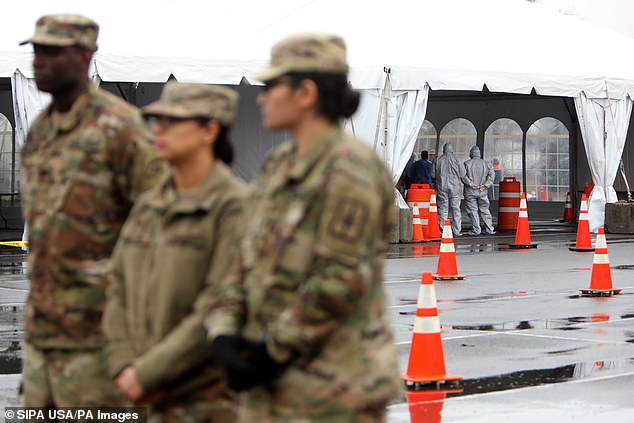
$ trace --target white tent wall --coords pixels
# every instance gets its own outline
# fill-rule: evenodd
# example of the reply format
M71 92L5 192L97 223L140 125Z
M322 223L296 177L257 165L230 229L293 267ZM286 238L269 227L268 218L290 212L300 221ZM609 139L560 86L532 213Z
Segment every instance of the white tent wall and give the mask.
M33 79L27 78L17 69L11 79L12 94L14 102L14 112L15 118L14 133L15 145L17 149L20 149L26 138L29 128L40 112L45 107L50 103L51 98L49 94L39 91Z
M413 151L419 131L425 117L429 90L428 86L421 90L391 90L389 77L387 73L383 90L361 90L361 100L359 108L352 118L345 122L344 127L361 139L375 148L378 155L383 159L391 173L394 185L397 183ZM407 203L395 189L396 200L400 208L408 208Z
M25 141L30 127L41 111L50 103L51 99L50 94L39 91L34 80L26 77L17 69L11 79L11 82L15 120L14 133L14 148L16 152L20 150ZM28 227L25 223L22 235L22 241L28 241ZM16 184L16 190L20 190ZM16 175L20 173L15 172Z
M596 232L599 227L604 225L605 215L605 204L617 202L617 196L613 186L616 176L625 143L632 110L632 101L629 97L620 100L606 99L588 99L583 93L575 99L579 123L592 176L595 185L588 202L588 215L591 232Z

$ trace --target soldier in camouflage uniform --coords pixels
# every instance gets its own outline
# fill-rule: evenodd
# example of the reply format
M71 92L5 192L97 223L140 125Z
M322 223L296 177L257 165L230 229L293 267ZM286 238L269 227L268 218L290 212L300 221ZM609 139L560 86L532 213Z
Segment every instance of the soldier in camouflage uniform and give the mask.
M266 84L258 99L265 127L276 130L289 130L293 140L271 151L253 185L255 189L246 206L247 226L234 269L226 279L219 297L212 301L212 309L205 322L214 352L221 363L230 386L241 392L237 419L241 422L384 422L387 404L400 393L395 348L386 309L382 279L384 252L392 225L393 185L388 171L373 150L340 129L339 119L353 115L360 97L348 87L344 41L338 37L320 34L303 34L284 39L273 47L270 67L257 77Z
M25 308L25 352L23 374L24 405L54 407L119 405L124 401L106 371L104 350L105 339L101 330L101 321L105 300L105 275L110 257L121 228L137 196L153 184L160 171L150 140L150 134L137 108L93 86L86 75L96 47L98 25L90 19L76 15L48 15L37 20L34 35L23 43L32 43L34 50L33 69L38 89L52 94L52 102L33 123L22 150L22 208L29 230L29 267L31 287Z
M144 108L144 113L150 120L158 156L172 165L172 170L156 187L143 194L136 203L123 229L113 255L108 287L104 323L110 372L127 399L135 403L154 405L155 415L165 422L233 422L235 418L235 393L229 390L208 346L203 325L206 308L205 291L211 291L225 275L231 263L229 253L239 242L239 228L243 225L241 213L246 186L231 174L229 167L233 151L227 135L236 113L237 93L225 87L172 82L167 84L160 100Z

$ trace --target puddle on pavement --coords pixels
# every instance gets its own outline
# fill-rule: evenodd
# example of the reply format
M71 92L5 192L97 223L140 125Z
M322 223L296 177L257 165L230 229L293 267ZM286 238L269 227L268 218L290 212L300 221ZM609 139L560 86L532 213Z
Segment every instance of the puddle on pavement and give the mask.
M619 265L611 267L614 269L621 270L634 270L634 264L630 265Z
M420 276L407 275L407 274L402 275L398 275L391 274L386 276L385 280L387 280L391 283L411 283L415 284L416 283L420 284L421 280Z
M0 352L0 374L18 374L22 372L22 358L16 354L10 355Z
M24 304L0 304L0 374L13 374L20 373L22 368L23 316Z
M448 396L460 396L507 390L549 384L560 383L573 380L586 378L608 370L619 369L634 368L634 358L627 358L618 360L599 360L591 362L580 362L558 367L543 369L526 370L488 377L473 379L466 379L463 384L464 388L463 392L449 393Z
M634 368L634 358L627 358L618 360L598 360L590 362L581 362L550 368L525 370L492 376L462 380L461 389L442 391L427 390L429 391L406 392L406 397L409 407L410 415L418 418L432 414L440 418L443 400L447 397L456 397L510 390L529 387L567 382L568 381L582 379L598 375L602 372L618 369L620 370ZM437 420L412 419L412 421L441 421Z
M437 303L463 303L484 301L488 300L505 299L513 298L531 295L535 294L535 291L523 291L509 291L492 294L488 294L479 296L460 299L437 299ZM404 305L417 305L417 298L407 297L402 297L398 300ZM414 310L410 312L403 312L400 314L414 314ZM451 283L456 281L436 281L443 283Z
M11 275L22 274L26 275L26 269L27 253L22 251L18 248L0 246L0 275Z
M396 244L390 244L386 253L386 258L404 258L421 257L438 256L440 249L440 242L436 241L431 242ZM507 250L506 244L490 243L462 244L454 242L456 253L470 253L491 252L503 250Z
M580 324L606 322L611 320L610 314L602 313L596 313L588 316L576 316L564 318L544 320L531 320L515 321L492 323L487 322L459 325L442 325L443 329L451 330L496 331L500 332L521 330L538 329L577 330L581 329ZM618 316L612 317L612 321L615 321L634 318L634 313L628 313ZM415 310L398 312L402 315L415 315ZM404 304L416 304L415 300L401 299ZM626 342L634 343L634 340L628 339ZM630 334L634 337L634 331Z
M8 345L8 346L0 350L0 374L12 374L21 373L22 367L22 350L21 341L17 340L12 340ZM20 333L20 337L22 336Z
M499 251L500 244L488 243L481 244L461 245L456 245L456 252L468 252L472 253L487 252Z

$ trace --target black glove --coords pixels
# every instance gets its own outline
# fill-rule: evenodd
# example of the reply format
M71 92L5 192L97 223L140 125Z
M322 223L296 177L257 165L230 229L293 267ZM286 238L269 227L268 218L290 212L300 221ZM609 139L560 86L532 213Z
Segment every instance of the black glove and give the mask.
M263 341L252 341L244 339L244 353L246 356L248 361L252 363L258 370L260 375L260 382L267 382L276 377L283 367L283 366L272 359L266 348L266 343Z
M257 366L248 358L249 342L240 335L221 335L214 338L211 345L215 358L221 366L229 387L237 392L251 389L260 382L260 375Z

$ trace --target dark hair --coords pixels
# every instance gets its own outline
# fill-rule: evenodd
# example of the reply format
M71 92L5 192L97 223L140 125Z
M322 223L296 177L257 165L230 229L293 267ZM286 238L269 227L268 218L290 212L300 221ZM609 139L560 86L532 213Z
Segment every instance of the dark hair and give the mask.
M220 160L229 166L233 162L234 154L234 150L230 135L231 127L230 127L219 122L220 130L212 148L213 153L215 158ZM210 120L206 118L198 118L197 121L199 125L204 126L208 124Z
M220 126L220 131L216 140L213 146L214 157L222 161L226 164L230 166L233 161L234 155L234 149L232 141L230 136L230 132L231 128L222 124Z
M345 74L325 73L315 72L297 73L293 72L286 75L291 78L290 85L295 87L299 85L302 80L309 79L316 83L318 90L318 97L317 110L318 114L326 118L333 123L338 121L342 118L346 118L352 116L359 106L360 98L359 92L352 90Z
M428 151L426 150L422 150L421 153L421 159L425 160L428 159L429 155L428 156Z

